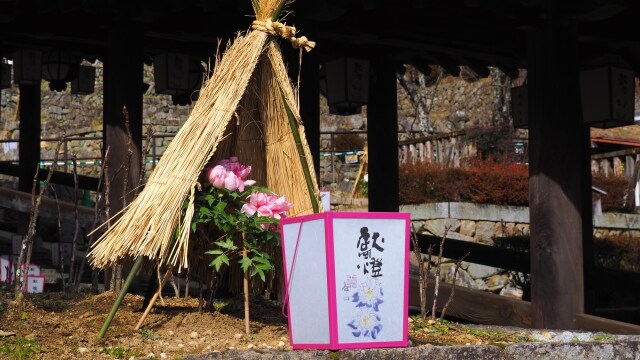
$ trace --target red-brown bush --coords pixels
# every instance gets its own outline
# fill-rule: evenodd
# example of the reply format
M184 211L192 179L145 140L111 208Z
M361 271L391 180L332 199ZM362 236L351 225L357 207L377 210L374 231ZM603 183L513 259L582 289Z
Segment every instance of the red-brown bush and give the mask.
M592 180L593 185L603 190L608 193L601 196L602 208L603 210L614 211L628 211L633 210L634 202L634 190L630 179L622 176L615 176L593 175Z
M401 165L400 170L400 201L404 204L411 204L446 201L483 203L505 205L528 206L528 166L519 164L497 163L489 160L475 162L459 168L452 168L434 164ZM592 178L594 186L606 191L607 195L602 196L602 209L606 211L627 211L631 209L633 192L630 186L630 180L621 176L611 176L607 177L596 175Z
M407 204L430 202L452 201L499 204L508 205L528 205L528 171L525 165L496 163L491 161L481 161L459 168L451 168L433 164L403 165L400 169L400 201Z

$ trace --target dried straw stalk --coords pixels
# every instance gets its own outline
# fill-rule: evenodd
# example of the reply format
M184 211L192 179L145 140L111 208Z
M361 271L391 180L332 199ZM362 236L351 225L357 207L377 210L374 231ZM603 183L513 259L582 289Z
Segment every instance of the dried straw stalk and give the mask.
M133 202L123 211L121 216L94 245L89 255L93 266L104 269L128 258L146 257L165 265L172 265L180 270L189 267L189 248L190 223L193 216L193 202L199 176L211 158L220 159L235 154L239 155L240 160L253 166L252 178L266 183L276 194L285 194L294 205L291 215L309 213L311 208L309 192L304 184L302 166L296 151L283 102L283 96L298 121L299 132L303 134L295 96L283 63L279 48L264 31L251 31L247 35L238 37L216 66L213 76L204 84L191 115L172 141L152 174L145 188ZM255 5L258 21L268 21L280 10L281 0L263 0ZM302 134L306 165L313 171L310 152ZM182 205L188 198L189 206L183 215ZM317 198L317 184L313 180L313 190Z

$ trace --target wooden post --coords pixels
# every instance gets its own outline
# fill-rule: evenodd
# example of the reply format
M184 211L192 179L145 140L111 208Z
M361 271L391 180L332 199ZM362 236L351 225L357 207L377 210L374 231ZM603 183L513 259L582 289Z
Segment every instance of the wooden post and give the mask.
M559 13L558 6L555 2L547 1L547 16L540 28L529 33L529 115L530 163L529 188L531 239L531 293L533 325L540 328L552 328L569 329L573 327L575 313L584 313L583 240L588 243L591 233L591 218L588 128L582 124L579 97L579 66L577 48L577 34L575 22Z
M397 91L395 67L391 61L380 59L372 60L371 69L372 73L369 89L369 99L367 109L367 131L369 151L369 180L368 185L369 201L368 206L370 211L382 211L397 212L399 208L398 146L397 101Z
M19 190L27 193L31 193L36 169L39 164L40 160L41 120L41 95L40 84L35 85L20 85L20 116L19 129L20 133L19 144L19 177L18 186ZM18 234L27 234L29 219L29 214L20 214L18 220Z
M142 32L134 26L125 22L116 22L109 31L108 47L104 67L103 123L104 149L110 148L108 170L105 175L109 177L111 185L109 194L110 214L117 214L123 207L123 197L130 202L133 198L135 187L139 185L140 161L142 142L142 107L143 55ZM125 106L128 112L132 143L131 146L132 156L129 164L128 144L129 140L125 125L123 110ZM128 174L127 189L124 189L124 173ZM128 172L123 168L128 166ZM108 284L107 278L104 283Z
M625 156L624 176L630 178L632 177L634 173L635 165L634 157L629 155Z
M128 137L125 127L123 112L123 107L126 106L129 117L133 153L129 170L129 190L138 185L142 139L142 113L143 95L142 91L143 71L143 56L142 35L141 31L125 23L117 23L110 31L107 57L104 66L104 121L103 126L105 141L105 148L110 147L110 163L108 176L112 176L121 166L125 166L128 158L127 149ZM122 200L126 190L122 188L124 171L120 171L118 175L112 181L110 195L112 208L110 212L115 215L122 207ZM127 195L128 200L133 200L133 191Z
M303 123L305 127L305 132L308 145L311 152L316 178L319 178L320 162L320 97L319 62L317 52L312 52L303 55L301 72L300 97L300 112Z
M410 144L409 146L410 160L410 164L414 165L417 161L416 151L416 147L415 144Z

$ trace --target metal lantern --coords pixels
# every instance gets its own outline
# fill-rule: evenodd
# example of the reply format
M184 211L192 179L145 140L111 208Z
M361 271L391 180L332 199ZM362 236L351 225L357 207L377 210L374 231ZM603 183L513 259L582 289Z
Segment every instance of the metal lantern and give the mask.
M154 57L153 66L154 64L155 92L159 94L175 95L189 91L189 56L184 54L170 53L163 53Z
M193 101L198 99L199 94L198 89L203 85L204 68L199 60L195 59L190 59L189 68L189 89L185 92L178 94L172 95L172 100L175 105L179 105L183 106L192 104Z
M71 93L74 94L86 95L90 94L94 92L96 72L95 67L91 66L81 65L78 70L78 74L77 78L71 81Z
M344 57L332 60L325 63L326 78L326 86L328 105L332 114L349 115L359 112L361 107L367 104L368 99L369 77L369 61L362 59Z
M22 49L14 53L13 58L14 69L13 78L15 84L24 85L31 85L40 84L42 77L42 53L37 50Z
M67 87L66 83L74 79L78 74L78 60L72 55L69 52L57 51L51 51L44 54L42 64L42 74L44 79L49 82L49 88L53 91L65 91Z
M0 81L0 89L10 88L11 86L11 65L7 63L2 62L1 64Z
M520 86L511 88L511 103L513 123L513 127L516 128L524 129L528 128L528 118L529 114L528 97L528 85L524 85Z
M599 128L609 128L630 125L634 125L634 104L635 88L634 75L633 71L619 67L613 66L606 66L583 71L580 74L580 80L581 96L583 119L586 125Z

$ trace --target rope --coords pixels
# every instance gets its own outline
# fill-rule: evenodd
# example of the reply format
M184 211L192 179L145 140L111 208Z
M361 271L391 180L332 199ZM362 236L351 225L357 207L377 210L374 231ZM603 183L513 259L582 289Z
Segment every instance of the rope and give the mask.
M268 19L265 21L254 20L250 29L264 32L273 36L279 36L292 43L294 48L301 48L308 52L312 50L315 46L317 44L313 41L308 40L306 36L296 37L296 28L293 26L288 26L282 23Z

